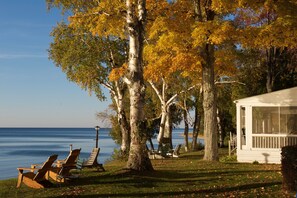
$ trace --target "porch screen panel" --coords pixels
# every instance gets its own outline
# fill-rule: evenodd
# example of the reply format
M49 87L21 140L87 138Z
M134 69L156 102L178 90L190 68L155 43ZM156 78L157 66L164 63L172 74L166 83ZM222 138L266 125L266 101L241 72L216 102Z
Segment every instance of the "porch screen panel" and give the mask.
M280 130L280 124L279 107L253 107L252 113L253 121L253 134L279 134Z
M253 119L252 128L253 126L252 147L255 148L267 148L274 149L289 145L297 145L297 106L291 107L253 107L252 113Z
M246 116L246 111L245 107L241 107L240 110L240 123L241 127L240 125L241 133L241 143L242 145L246 145L246 123L245 125L246 120L245 122Z
M297 135L297 107L281 107L280 110L280 132L284 134L293 135Z

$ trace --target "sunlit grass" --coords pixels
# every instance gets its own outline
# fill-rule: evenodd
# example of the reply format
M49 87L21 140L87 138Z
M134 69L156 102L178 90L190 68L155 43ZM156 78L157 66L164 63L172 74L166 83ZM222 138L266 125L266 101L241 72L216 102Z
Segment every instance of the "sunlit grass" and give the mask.
M56 185L52 188L38 190L29 188L24 185L19 189L15 188L16 183L16 179L0 181L0 197L182 197L280 197L294 197L293 193L289 194L282 192L282 176L280 170L280 165L262 165L235 163L207 162L202 160L203 153L201 152L182 154L181 157L177 159L153 160L154 172L138 174L121 169L125 166L125 162L119 161L112 161L105 165L106 172L97 172L91 169L86 169L80 172L80 179L61 185ZM221 155L225 155L225 150L221 150Z

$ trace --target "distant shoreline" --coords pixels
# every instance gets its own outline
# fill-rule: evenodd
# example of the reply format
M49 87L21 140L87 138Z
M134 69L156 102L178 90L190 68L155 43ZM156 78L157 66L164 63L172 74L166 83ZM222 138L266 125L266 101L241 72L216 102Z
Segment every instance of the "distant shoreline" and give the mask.
M200 139L204 139L204 134L198 134L198 138ZM193 133L191 132L189 132L188 137L191 137L192 139ZM180 136L184 137L184 134L180 134Z

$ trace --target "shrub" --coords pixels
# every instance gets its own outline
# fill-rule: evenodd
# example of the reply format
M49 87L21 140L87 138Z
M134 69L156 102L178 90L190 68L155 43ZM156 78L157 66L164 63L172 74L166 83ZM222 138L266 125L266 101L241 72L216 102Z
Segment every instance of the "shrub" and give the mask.
M192 149L192 144L189 144L190 149L189 147L189 149L193 151L199 151L204 149L204 144L203 144L199 141L198 141L194 149Z
M111 159L106 160L108 161L106 162L116 160L120 160L124 161L128 160L128 152L127 154L123 154L120 149L117 149L115 148L110 158Z
M235 155L228 156L230 155L226 156L224 156L220 158L220 162L226 163L231 162L237 162L237 156Z
M260 163L256 160L252 162L252 164L257 165Z
M288 191L297 191L297 145L293 145L295 146L286 146L282 148L281 156L281 160L282 168L281 167L283 178L283 190Z

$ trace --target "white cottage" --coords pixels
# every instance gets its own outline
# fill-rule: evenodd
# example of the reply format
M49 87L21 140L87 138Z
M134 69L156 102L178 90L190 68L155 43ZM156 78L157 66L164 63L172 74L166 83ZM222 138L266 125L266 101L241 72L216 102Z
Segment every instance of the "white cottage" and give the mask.
M297 87L293 88L287 89L265 94L260 95L237 100L235 101L236 105L237 127L237 160L240 162L252 162L257 161L261 163L281 163L281 147L288 145L297 145Z

